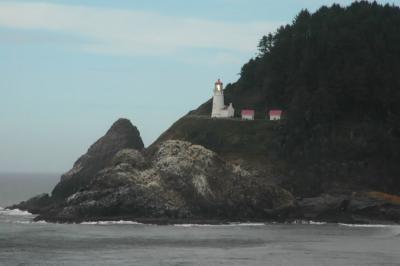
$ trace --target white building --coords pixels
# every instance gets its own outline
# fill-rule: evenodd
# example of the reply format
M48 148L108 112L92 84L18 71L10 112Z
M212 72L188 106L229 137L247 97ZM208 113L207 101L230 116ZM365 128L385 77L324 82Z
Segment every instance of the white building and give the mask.
M243 120L254 120L255 111L251 109L243 109L241 112L241 116Z
M213 102L212 109L211 117L220 118L224 118L233 117L234 115L234 109L231 102L228 106L225 106L224 102L223 83L222 83L219 78L215 83L213 98Z
M269 112L269 116L270 120L280 120L282 115L282 110L270 110Z

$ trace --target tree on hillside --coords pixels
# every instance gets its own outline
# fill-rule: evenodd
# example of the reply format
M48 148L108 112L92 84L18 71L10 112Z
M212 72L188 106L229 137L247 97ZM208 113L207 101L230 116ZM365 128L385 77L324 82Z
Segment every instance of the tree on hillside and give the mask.
M400 159L400 8L393 5L381 5L375 2L359 1L345 8L335 4L330 7L323 6L314 13L303 10L297 15L291 24L280 27L274 34L270 33L262 37L258 45L259 54L242 67L239 81L226 89L226 94L236 106L255 108L258 114L265 114L265 109L278 108L284 109L286 120L284 127L285 143L284 147L290 155L298 154L303 158L312 157L325 158L339 155L349 160L357 160L361 158L383 158L394 162ZM322 150L325 155L320 157Z

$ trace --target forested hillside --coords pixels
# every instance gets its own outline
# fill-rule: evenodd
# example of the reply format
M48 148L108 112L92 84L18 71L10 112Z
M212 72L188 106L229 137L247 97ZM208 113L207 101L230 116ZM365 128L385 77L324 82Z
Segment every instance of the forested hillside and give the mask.
M392 5L383 5L361 1L344 8L335 4L329 7L324 6L312 14L306 10L300 12L290 25L280 27L276 32L265 35L259 42L259 55L248 62L242 67L239 80L235 83L227 85L225 92L227 102L233 102L236 109L249 108L257 109L256 116L262 117L266 110L272 108L282 108L285 113L285 122L279 135L282 155L286 160L301 161L303 166L318 162L321 167L326 163L335 162L339 177L358 180L372 186L381 186L385 189L399 188L400 136L400 8ZM192 112L196 114L208 114L211 109L211 100ZM340 167L342 161L344 166Z

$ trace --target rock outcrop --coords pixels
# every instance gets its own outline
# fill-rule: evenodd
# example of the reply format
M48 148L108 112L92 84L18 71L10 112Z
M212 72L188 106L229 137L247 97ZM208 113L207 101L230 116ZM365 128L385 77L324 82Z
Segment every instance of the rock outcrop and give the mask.
M400 197L378 192L358 192L326 193L313 197L296 199L291 193L272 179L273 172L258 171L242 165L240 160L229 160L204 146L181 140L168 140L160 141L145 151L138 131L128 120L120 119L111 128L104 137L91 146L87 153L78 160L70 171L63 176L51 195L43 194L11 207L29 211L39 216L35 219L62 222L76 222L96 220L122 219L156 223L191 222L215 222L241 220L266 220L285 221L297 219L344 222L364 222L389 221L400 222Z
M111 128L107 134L90 147L87 153L78 160L70 171L64 174L50 196L42 195L12 207L32 211L40 215L36 218L51 221L72 222L90 220L121 218L125 219L194 220L212 219L217 220L232 219L275 218L295 206L295 200L289 192L275 185L269 183L261 176L243 169L239 166L227 162L216 153L202 146L179 140L168 140L159 144L154 152L150 153L143 150L143 145L138 131L128 120L120 119Z
M51 206L53 202L51 198L48 194L44 193L39 195L38 195L26 201L21 202L21 203L8 207L8 209L19 209L24 211L28 211L33 214L39 214L45 212L49 206Z
M400 197L380 192L357 192L341 194L323 194L316 197L302 199L298 201L298 211L305 220L314 220L334 222L363 223L379 223L391 221L392 222L400 223Z
M104 168L111 163L116 153L124 149L134 149L139 151L143 150L144 146L139 132L136 127L131 124L129 120L125 119L118 119L112 126L104 136L97 141L88 149L87 153L80 157L75 163L72 169L66 173L61 178L61 180L54 189L52 193L53 197L61 200L83 188L87 185L98 171Z
M89 183L62 201L52 205L42 212L38 218L53 221L76 221L106 219L117 217L128 219L160 219L164 220L189 219L220 219L267 218L276 217L277 213L290 208L294 206L294 199L289 192L273 185L265 186L261 184L255 185L256 177L252 176L247 172L224 161L216 153L201 146L178 140L170 140L161 144L157 152L152 156L146 158L139 150L129 149L123 149L116 153L107 166L92 177Z

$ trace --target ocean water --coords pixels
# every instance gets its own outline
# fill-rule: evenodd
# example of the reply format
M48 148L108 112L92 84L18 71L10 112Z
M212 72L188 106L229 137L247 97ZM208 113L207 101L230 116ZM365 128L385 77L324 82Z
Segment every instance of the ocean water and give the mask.
M19 202L25 200L42 193L50 193L53 188L57 183L60 179L61 174L53 173L30 174L24 173L0 173L0 206L9 206Z
M33 222L34 215L17 210L6 210L0 207L0 265L234 265L400 265L400 226L391 225L362 225L330 224L307 222L292 224L254 223L233 223L225 225L196 225L190 224L165 226L147 225L134 222L117 221L111 222L92 222L80 224L53 224L42 222ZM47 185L42 189L49 190Z

